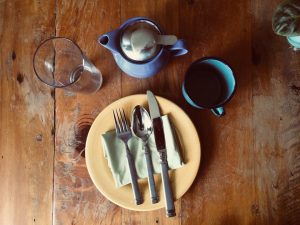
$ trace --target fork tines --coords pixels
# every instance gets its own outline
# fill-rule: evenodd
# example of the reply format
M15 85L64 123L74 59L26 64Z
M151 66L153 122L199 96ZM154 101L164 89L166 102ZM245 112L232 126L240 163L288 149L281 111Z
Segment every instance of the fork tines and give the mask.
M130 129L126 119L125 113L123 108L121 112L121 109L117 109L119 110L113 110L114 121L115 123L117 133L129 131Z

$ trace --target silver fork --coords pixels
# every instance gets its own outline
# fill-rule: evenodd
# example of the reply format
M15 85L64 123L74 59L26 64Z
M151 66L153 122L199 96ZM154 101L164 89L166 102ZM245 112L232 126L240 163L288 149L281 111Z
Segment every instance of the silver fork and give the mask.
M128 146L128 142L131 137L132 139L132 133L130 128L127 122L125 114L123 108L121 112L120 108L119 110L114 110L113 113L115 124L117 137L124 142L126 149L126 153L128 164L128 166L130 171L131 181L134 197L137 205L138 205L142 204L143 200L141 194L138 184L137 178L137 174L134 161L129 148Z

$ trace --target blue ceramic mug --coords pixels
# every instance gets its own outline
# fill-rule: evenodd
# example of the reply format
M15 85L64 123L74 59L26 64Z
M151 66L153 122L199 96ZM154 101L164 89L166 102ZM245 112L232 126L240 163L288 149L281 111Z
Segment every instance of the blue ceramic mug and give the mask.
M236 88L236 82L233 70L231 68L228 64L221 60L217 58L211 57L206 57L196 61L191 64L186 73L182 88L183 95L187 102L191 105L197 108L202 109L209 109L217 116L221 116L225 115L225 110L223 105L230 100L234 93Z

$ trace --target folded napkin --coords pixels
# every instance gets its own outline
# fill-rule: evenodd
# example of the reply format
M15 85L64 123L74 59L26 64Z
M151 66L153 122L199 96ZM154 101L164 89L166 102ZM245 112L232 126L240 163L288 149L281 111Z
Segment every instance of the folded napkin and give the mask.
M103 145L104 155L107 160L113 176L116 186L119 187L131 183L129 169L127 163L126 152L124 143L117 137L115 131L109 131L101 135L101 140ZM180 155L179 148L176 142L176 137L169 120L167 115L161 117L162 119L164 129L167 152L168 165L170 169L175 169L184 166ZM141 139L134 136L129 140L128 145L135 162L135 165L137 170L137 174L139 178L147 178L147 170L143 147L143 143ZM156 148L154 137L153 133L149 138L148 145L151 153L154 173L160 173L160 160L158 152Z

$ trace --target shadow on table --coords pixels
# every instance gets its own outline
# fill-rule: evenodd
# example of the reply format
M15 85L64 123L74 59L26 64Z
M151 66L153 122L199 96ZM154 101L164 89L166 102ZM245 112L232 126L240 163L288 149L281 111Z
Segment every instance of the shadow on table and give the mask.
M196 179L197 181L200 176L202 177L205 176L205 172L207 171L207 167L209 166L214 154L213 150L215 149L214 144L214 137L218 136L217 135L216 132L217 132L216 128L211 120L211 115L208 114L212 113L208 110L202 110L196 109L189 105L183 100L185 99L180 99L180 100L176 102L188 115L194 124L199 136L201 148L201 159L200 166ZM198 182L193 182L196 183Z
M241 40L233 44L235 45L226 51L220 52L220 55L207 55L221 58L232 67L236 78L237 88L233 98L225 106L225 108L229 113L222 118L217 118L208 110L200 110L192 107L185 101L181 93L179 97L166 96L166 97L177 104L189 115L195 126L199 135L201 144L201 161L199 170L196 179L191 188L192 192L198 193L196 192L199 181L207 178L206 175L210 165L219 150L216 148L216 142L220 143L220 129L227 124L233 124L233 126L237 125L236 121L240 121L242 122L250 119L251 115L250 111L252 106L251 100L252 90L252 74L251 69L253 69L253 64L260 64L260 56L253 53L254 49L251 49L251 43L247 40ZM183 64L188 65L193 62L187 58ZM191 62L187 62L188 59Z

